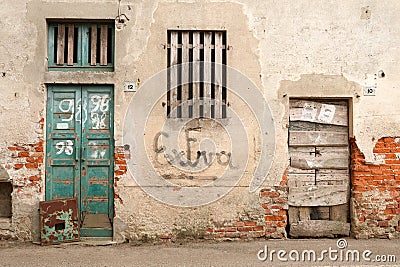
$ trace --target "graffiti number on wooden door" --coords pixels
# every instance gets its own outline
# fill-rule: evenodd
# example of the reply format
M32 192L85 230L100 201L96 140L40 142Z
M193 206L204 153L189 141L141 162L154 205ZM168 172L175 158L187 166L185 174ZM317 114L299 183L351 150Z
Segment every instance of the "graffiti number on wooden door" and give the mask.
M109 109L109 97L107 94L102 96L96 95L92 95L90 99L91 102L93 106L90 112L91 121L93 125L93 129L105 129L106 127L106 122L107 113Z
M64 153L67 155L72 155L73 151L73 142L71 140L67 140L65 141L60 141L55 144L55 146L57 150L56 154L58 155Z

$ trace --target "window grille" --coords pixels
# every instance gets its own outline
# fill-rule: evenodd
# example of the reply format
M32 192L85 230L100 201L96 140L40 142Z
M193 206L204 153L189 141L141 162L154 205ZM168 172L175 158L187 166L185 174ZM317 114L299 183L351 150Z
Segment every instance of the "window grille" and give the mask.
M227 91L225 86L226 84L226 47L226 32L222 31L168 31L168 41L167 46L168 54L167 58L168 62L167 67L177 66L174 68L170 68L168 73L167 113L169 118L226 118ZM179 64L188 62L194 64Z

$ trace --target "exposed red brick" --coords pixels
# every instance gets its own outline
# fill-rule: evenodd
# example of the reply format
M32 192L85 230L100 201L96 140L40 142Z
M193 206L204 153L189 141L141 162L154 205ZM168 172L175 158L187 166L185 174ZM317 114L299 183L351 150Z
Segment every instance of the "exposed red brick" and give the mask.
M239 222L235 222L234 225L234 226L238 227L245 226L245 223L240 221Z
M28 157L29 156L29 152L25 151L21 152L18 152L18 157Z
M225 230L227 232L236 232L237 230L237 228L235 227L226 227Z
M266 221L281 221L285 218L282 216L266 215L265 218Z
M254 232L250 233L252 237L258 238L259 237L264 237L265 236L265 232L264 231L260 231L258 232Z
M31 169L38 168L38 164L36 163L26 163L25 166L26 168Z
M237 228L239 232L243 232L252 231L253 228L251 227L239 227Z
M400 144L395 142L395 137L386 137L378 140L372 152L384 157L384 162L379 165L368 165L362 160L364 156L357 147L355 139L351 139L351 144L352 196L355 201L354 209L355 223L351 230L356 233L362 233L372 236L382 236L381 232L375 232L378 227L385 227L385 235L397 230L389 226L389 221L400 221L399 195L400 195L399 184L400 162L394 153L400 153ZM369 191L377 192L374 197L370 197Z
M286 198L275 198L274 201L276 203L287 203L288 201L288 199Z
M255 226L258 224L255 222L245 222L245 226Z
M212 233L213 237L217 238L221 238L225 236L226 233L222 232L216 232Z
M224 237L229 238L237 238L241 237L240 233L238 232L226 232L224 236Z
M286 221L280 221L278 222L277 222L276 226L279 227L286 227L287 223Z
M264 229L264 227L262 226L255 226L254 228L253 226L253 231L263 231Z
M30 176L29 179L29 181L39 181L42 179L40 177L36 176Z
M379 221L378 224L379 227L388 227L389 226L388 221Z
M276 228L268 228L265 230L266 234L268 234L274 233L278 230Z
M15 163L17 164L14 164L14 169L21 169L24 165L19 163Z
M273 192L263 191L265 192L260 192L260 197L276 197L280 196L280 193L278 192Z
M29 163L33 163L36 162L36 159L32 157L28 157L27 159L26 157L26 161Z
M115 175L118 176L120 176L126 173L125 171L117 170L116 172L115 170Z
M116 159L125 159L125 154L123 153L116 153L114 157Z
M121 160L122 159L116 159L115 162L116 165L121 165L119 164L123 165L127 164L126 160L125 159Z

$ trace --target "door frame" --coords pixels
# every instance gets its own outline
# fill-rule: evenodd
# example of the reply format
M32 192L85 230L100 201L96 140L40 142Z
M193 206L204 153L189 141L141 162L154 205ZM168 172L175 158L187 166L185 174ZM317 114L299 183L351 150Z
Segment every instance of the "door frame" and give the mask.
M67 92L80 91L80 96L82 97L82 90L94 91L98 88L108 88L111 96L112 102L109 108L110 116L110 127L109 131L110 137L110 177L108 181L109 186L108 190L108 213L111 224L113 223L114 213L114 156L115 152L114 125L114 121L115 89L113 85L109 84L98 84L94 85L82 84L47 84L46 96L45 114L46 116L45 129L46 142L45 151L45 200L53 200L51 192L51 179L49 173L51 166L50 158L46 155L51 151L52 142L49 142L51 133L51 121L48 121L49 117L53 112L50 106L51 98L50 93L54 91L63 92ZM82 186L81 181L81 174L74 176L74 190L73 197L77 198L78 204L78 219L81 224L82 222L82 209L81 190ZM79 124L81 131L81 136L79 136L79 141L74 144L74 148L77 148L76 154L76 158L80 157L78 162L82 162L82 132L83 126ZM79 166L74 168L79 168L79 172L81 172L80 163ZM76 141L76 127L74 137ZM74 106L75 108L77 103L76 102ZM76 109L74 112L74 117L75 115Z
M346 222L346 230L342 231L348 233L344 235L351 235L351 231L350 227L351 221L351 192L352 178L350 168L351 153L350 144L350 138L353 133L353 98L349 97L336 97L306 96L308 97L300 96L292 96L288 98L287 107L287 112L290 116L291 113L290 106L291 101L301 101L320 102L318 103L341 101L346 104L346 108L347 124L345 127L347 128L347 146L343 146L348 148L348 180L347 184L348 188L346 195L347 195L347 207L346 211L347 215ZM304 231L305 235L298 236L294 236L295 238L300 237L312 238L327 237L327 235L319 233L314 236L313 234L307 235L310 233L317 231L311 227L309 232ZM290 235L290 215L294 216L289 211L289 215L288 226L289 236L294 237ZM290 146L289 141L290 129L288 129L288 150ZM332 235L342 235L342 233L335 233ZM291 119L288 116L288 126ZM321 206L316 206L313 208L317 208ZM318 123L317 121L312 123ZM313 219L309 220L313 222ZM332 222L336 222L334 219ZM334 223L332 223L333 228ZM289 156L290 158L290 151Z

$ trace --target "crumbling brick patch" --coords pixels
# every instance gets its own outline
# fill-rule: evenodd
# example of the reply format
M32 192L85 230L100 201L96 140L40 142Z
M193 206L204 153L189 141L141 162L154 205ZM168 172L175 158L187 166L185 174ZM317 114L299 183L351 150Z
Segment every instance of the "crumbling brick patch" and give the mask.
M363 153L359 150L355 139L351 139L351 156L352 188L351 192L352 208L352 234L357 238L370 238L374 237L383 238L400 238L400 141L400 137L385 137L378 140L373 150L376 163L372 164L366 162Z
M225 222L220 224L216 223L212 220L210 220L210 226L206 230L206 237L208 238L210 237L216 239L252 239L266 236L265 235L265 228L266 230L265 224L263 220L251 221L252 220L243 221Z
M31 230L29 224L24 222L30 222L32 214L27 212L22 208L20 209L19 203L23 204L21 207L27 203L32 203L41 198L44 194L44 178L42 174L44 173L44 157L43 140L38 141L40 142L27 144L14 144L7 147L7 158L8 162L4 165L8 173L13 186L12 199L13 204L12 217L12 223L7 231L0 230L0 238L10 239L31 240Z
M44 145L41 139L38 143L24 144L14 144L8 147L8 159L9 161L5 164L5 168L8 172L13 185L13 189L15 190L23 196L23 193L27 187L35 188L38 193L42 192L43 183L42 179L42 175L44 167ZM30 189L29 192L33 192ZM32 197L30 195L26 197Z
M44 196L44 150L43 132L44 124L43 118L38 121L37 127L38 141L30 143L16 143L10 144L5 148L6 156L6 161L3 166L7 171L13 187L12 196L13 209L12 212L12 219L9 226L7 237L24 240L29 240L32 238L31 233L31 227L28 222L31 220L32 213L26 211L25 205L33 205ZM0 232L0 240L2 237L4 231Z
M288 198L287 175L288 171L286 170L282 178L280 185L262 189L259 195L260 201L265 211L265 238L286 238L287 236L286 228L288 221L287 211L288 209Z
M245 220L242 219L237 221L218 223L210 219L210 226L206 230L206 236L217 239L252 239L261 237L266 238L282 239L287 237L286 227L287 223L288 195L288 187L286 186L287 178L287 171L285 171L279 186L273 186L260 190L259 195L259 202L262 207L264 212L262 212L257 216L250 217Z
M118 182L126 176L127 168L127 162L130 158L130 153L123 147L125 146L116 146L114 150L114 189L116 189L118 185ZM119 204L123 204L123 200L122 200L117 192L115 192L114 195L114 200L119 202Z

